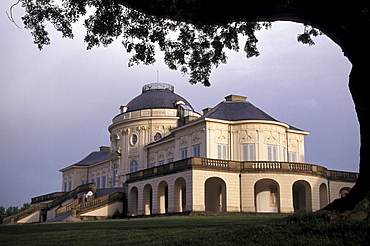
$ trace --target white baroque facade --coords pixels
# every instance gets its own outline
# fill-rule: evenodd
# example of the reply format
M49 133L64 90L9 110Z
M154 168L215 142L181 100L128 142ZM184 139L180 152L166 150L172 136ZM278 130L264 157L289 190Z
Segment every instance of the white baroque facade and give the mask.
M112 123L109 127L111 147L101 147L99 151L93 152L81 161L60 170L63 174L62 183L62 192L67 192L85 184L94 183L97 189L121 187L126 198L122 211L129 216L185 212L246 212L269 213L291 213L298 210L316 211L348 192L355 182L358 174L329 170L324 167L305 163L304 139L309 133L274 119L248 101L246 97L231 95L214 107L204 109L202 114L195 112L190 103L175 93L172 85L157 83L145 85L141 94L133 99L125 106L121 106L119 114L113 118Z

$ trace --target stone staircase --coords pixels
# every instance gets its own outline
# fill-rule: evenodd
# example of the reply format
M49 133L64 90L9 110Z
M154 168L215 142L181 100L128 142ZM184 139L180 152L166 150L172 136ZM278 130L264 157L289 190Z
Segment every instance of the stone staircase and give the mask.
M109 205L115 202L119 201L123 201L124 197L124 192L123 194L122 188L109 188L105 189L98 189L95 194L95 198L89 201L85 201L81 198L73 201L62 207L58 208L55 212L57 213L55 218L60 217L58 218L64 219L63 214L67 214L74 218L80 218L81 215L98 209ZM47 221L56 221L54 219Z
M81 196L79 195L85 193L89 190L96 191L95 184L91 183L89 184L81 185L71 191L67 192L56 192L33 198L31 202L32 206L29 208L17 214L7 217L3 219L3 224L16 224L26 218L31 216L35 216L31 223L40 222L46 222L46 216L47 212L59 206L65 202L69 200L76 200L75 198Z

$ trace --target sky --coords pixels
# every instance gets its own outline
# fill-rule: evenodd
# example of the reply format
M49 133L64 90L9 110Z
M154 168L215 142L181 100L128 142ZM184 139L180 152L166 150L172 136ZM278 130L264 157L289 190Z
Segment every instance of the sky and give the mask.
M359 129L354 107L348 87L348 81L351 65L338 46L324 35L315 39L316 45L310 47L296 42L296 36L303 31L303 25L289 22L276 22L268 31L262 30L257 33L260 57L247 59L243 52L228 52L228 61L212 71L210 87L188 84L188 78L177 71L170 70L163 64L163 54L157 53L157 62L150 66L127 66L130 55L126 53L119 39L107 48L102 47L86 50L87 45L83 42L84 28L76 24L74 40L64 39L50 28L51 44L40 51L36 47L28 30L18 28L8 20L6 13L15 0L1 0L0 6L0 207L21 206L33 197L61 190L62 185L60 169L77 162L100 147L110 145L108 128L113 117L119 113L119 108L141 93L141 86L158 81L174 85L176 93L186 98L200 114L205 107L212 107L223 101L225 96L232 94L247 96L249 101L276 119L311 133L305 139L306 163L317 164L332 170L358 171L359 153ZM16 22L21 27L22 8L16 6L12 12Z

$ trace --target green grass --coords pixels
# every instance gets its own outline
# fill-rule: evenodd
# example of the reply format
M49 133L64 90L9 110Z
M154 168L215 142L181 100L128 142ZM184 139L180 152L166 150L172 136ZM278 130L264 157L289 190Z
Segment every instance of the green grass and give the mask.
M332 223L328 223L324 217L310 214L299 214L290 217L265 215L211 216L157 217L152 218L112 220L74 223L51 223L23 225L0 226L0 245L135 245L223 245L334 245L368 245L370 241L370 221Z

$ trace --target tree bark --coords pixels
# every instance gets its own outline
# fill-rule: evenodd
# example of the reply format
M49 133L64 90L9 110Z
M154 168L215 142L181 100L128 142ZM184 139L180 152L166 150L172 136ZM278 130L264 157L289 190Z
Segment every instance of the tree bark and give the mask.
M226 2L217 0L115 0L126 6L151 15L200 24L221 24L239 20L248 21L292 21L311 25L319 29L341 47L345 55L353 65L349 80L350 91L355 104L360 128L361 145L360 150L360 170L358 179L356 184L346 198L339 199L328 205L326 209L343 211L352 210L359 204L370 197L370 140L369 103L370 95L368 87L370 67L370 37L369 33L370 27L370 3L366 1L353 1L349 3L342 3L332 0L313 0L309 1L295 0L230 0Z

